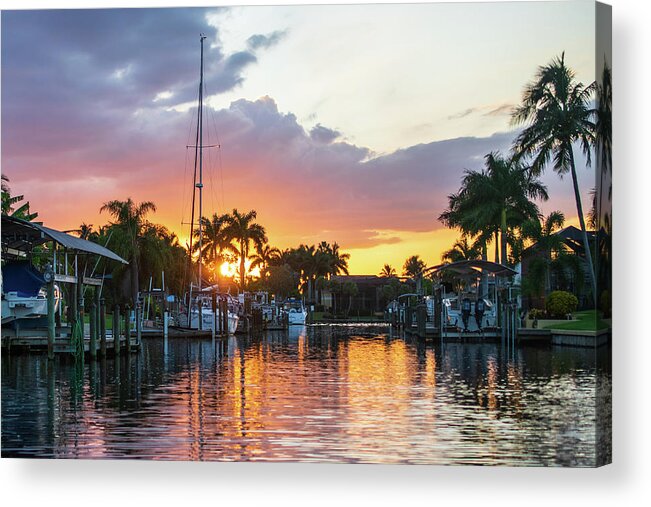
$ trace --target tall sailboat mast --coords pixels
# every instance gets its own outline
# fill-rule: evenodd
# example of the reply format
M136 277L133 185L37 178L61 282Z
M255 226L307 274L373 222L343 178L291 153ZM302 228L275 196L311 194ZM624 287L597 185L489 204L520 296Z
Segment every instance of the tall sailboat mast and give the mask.
M203 157L203 120L202 116L203 112L203 82L204 60L204 41L205 37L202 33L200 36L201 52L200 77L199 89L198 112L198 125L197 129L198 141L197 145L198 153L199 177L199 182L195 184L199 191L199 215L198 219L199 235L199 252L198 279L199 292L202 288L202 242L203 237L202 216L202 201L203 179L203 169L202 165Z

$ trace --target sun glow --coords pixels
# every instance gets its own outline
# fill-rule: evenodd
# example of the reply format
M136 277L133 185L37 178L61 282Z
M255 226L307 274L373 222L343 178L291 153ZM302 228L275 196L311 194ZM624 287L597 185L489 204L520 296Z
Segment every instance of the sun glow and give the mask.
M222 263L219 270L222 276L227 277L238 277L239 275L240 262L238 258L238 260L234 262L229 262L227 261ZM260 277L260 270L257 266L251 269L251 260L246 258L245 263L246 275L249 277L253 277L255 278Z

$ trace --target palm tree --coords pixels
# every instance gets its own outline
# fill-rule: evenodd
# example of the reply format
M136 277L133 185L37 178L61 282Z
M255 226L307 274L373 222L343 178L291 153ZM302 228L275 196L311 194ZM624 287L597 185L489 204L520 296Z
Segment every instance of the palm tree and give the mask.
M226 226L226 235L232 242L236 243L232 246L237 250L239 257L240 268L239 266L240 287L243 292L245 285L246 268L245 261L249 255L249 251L252 243L257 247L262 245L268 241L264 227L256 223L257 214L255 210L244 213L240 213L237 209L233 209L232 214L225 216Z
M380 276L383 277L388 278L395 277L397 276L395 268L388 264L384 264L382 269L380 272Z
M113 200L105 203L100 209L100 213L106 211L113 217L114 221L110 224L118 233L122 241L119 242L124 255L129 259L131 275L131 290L132 304L135 305L137 301L139 289L139 267L140 247L139 242L143 234L143 230L146 224L146 217L148 213L157 211L154 202L147 201L137 204L129 198L125 201Z
M481 171L466 170L460 191L449 197L449 208L438 218L444 222L454 224L464 232L483 235L480 244L486 241L488 234L493 233L497 246L498 232L501 239L499 258L504 265L507 261L507 244L510 237L509 231L528 219L535 218L540 210L530 199L548 200L547 188L526 167L512 159L505 158L496 151L485 156L486 168Z
M451 249L444 252L442 256L442 261L453 262L458 262L464 260L474 260L480 257L481 253L476 244L470 244L467 236L463 236L460 239L456 240Z
M32 213L30 210L30 203L26 202L15 208L14 205L19 204L24 199L24 195L11 196L11 191L9 185L8 186L9 179L5 174L1 174L1 213L7 215L27 221L31 221L38 217L38 213Z
M201 257L209 263L218 262L222 261L224 258L223 252L228 249L234 253L238 251L232 247L231 241L227 233L227 215L219 215L215 212L211 218L205 217L201 217L202 227L202 248ZM199 230L195 229L193 234L197 239L199 236ZM198 242L193 244L194 249L198 249Z
M411 278L415 279L419 278L422 274L426 266L425 262L417 255L415 255L408 258L405 262L403 269L403 274Z
M259 267L262 280L266 279L268 272L268 268L279 260L281 253L279 249L275 247L272 247L268 244L256 245L256 254L251 257L251 268Z
M542 253L542 264L541 268L544 274L545 280L545 294L551 290L550 271L554 253L559 256L564 251L563 240L556 232L563 227L565 220L564 214L559 211L553 211L541 220L537 219L529 220L522 225L522 235L523 239L532 241L534 248Z
M592 97L596 86L594 82L587 86L575 81L575 73L567 67L562 53L560 57L552 60L549 64L539 67L533 82L527 85L523 94L522 104L515 109L512 116L512 124L517 125L527 125L514 142L514 151L517 157L533 157L531 169L534 174L540 175L549 163L553 163L553 170L561 177L570 172L573 184L576 204L582 235L585 257L589 268L594 298L596 303L597 287L592 257L586 229L575 164L573 144L578 143L586 157L588 166L591 166L591 148L595 140L595 112L591 105Z

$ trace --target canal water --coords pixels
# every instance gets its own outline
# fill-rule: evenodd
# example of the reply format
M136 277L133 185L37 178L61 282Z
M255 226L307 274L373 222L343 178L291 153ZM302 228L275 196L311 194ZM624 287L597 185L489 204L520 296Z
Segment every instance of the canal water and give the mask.
M289 332L271 332L258 337L234 337L225 342L197 339L143 338L143 349L138 355L80 365L57 358L52 367L43 356L2 356L2 456L56 458L133 458L179 460L265 461L514 465L595 466L598 442L608 440L608 431L596 424L609 400L595 398L596 386L608 393L611 373L602 366L594 350L576 348L522 347L509 351L497 344L455 343L424 343L394 334L386 327L360 326L292 327Z

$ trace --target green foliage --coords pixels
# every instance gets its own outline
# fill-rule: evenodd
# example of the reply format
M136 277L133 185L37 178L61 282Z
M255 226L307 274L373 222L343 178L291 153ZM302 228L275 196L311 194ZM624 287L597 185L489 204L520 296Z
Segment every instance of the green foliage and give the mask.
M578 306L578 300L576 296L566 291L554 291L547 297L546 304L546 310L548 315L553 318L564 318L576 310Z
M28 221L31 221L38 217L38 213L32 213L30 210L30 202L19 204L24 199L24 195L15 196L11 196L11 192L8 184L9 178L4 174L0 177L2 178L1 191L1 208L2 214L9 215L16 218Z
M466 260L474 260L480 258L481 254L481 245L477 242L470 244L467 235L465 235L456 240L451 249L445 251L442 255L442 261L451 263Z
M412 291L411 287L407 284L403 283L397 278L390 278L388 283L382 286L382 294L386 301L391 301L397 299L400 295L408 293Z
M539 309L534 308L528 311L528 318L533 320L537 320L542 319L546 316L545 310Z
M403 266L403 274L411 278L417 278L422 275L422 273L426 266L425 262L417 255L415 255L408 258L405 262Z
M280 266L273 265L268 268L268 275L265 284L271 293L276 295L278 299L284 299L288 297L298 295L299 276L289 265L285 264Z
M511 240L511 248L518 247L513 241L517 236L512 234L513 229L520 226L524 221L537 217L539 210L533 199L548 200L547 189L540 180L534 177L526 166L511 158L504 157L497 151L485 156L485 169L481 171L466 170L459 192L448 196L448 208L439 216L439 220L450 227L457 227L465 234L481 236L480 244L485 243L492 233L497 240L497 232L501 233L500 255L502 263L506 263L507 251L507 243Z
M268 241L264 227L255 222L258 213L254 210L244 213L240 213L237 209L233 209L232 213L224 217L226 225L224 233L230 241L230 248L238 254L240 264L239 268L240 282L240 289L244 291L246 280L246 268L245 261L249 256L249 251L252 244L258 249Z
M593 106L593 96L597 86L595 82L587 86L575 80L575 73L565 64L564 53L546 65L539 67L534 79L525 89L521 103L514 111L511 124L525 126L514 142L514 151L517 159L531 159L531 172L539 176L549 164L561 178L569 172L572 178L578 215L583 238L584 255L589 266L594 298L596 298L596 279L585 225L576 169L573 146L578 144L586 158L587 165L591 165L591 156L595 141L595 110Z
M522 293L523 295L533 297L542 297L545 292L545 282L547 275L547 264L544 258L535 258L530 263L526 275L522 277L521 283Z

